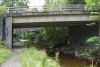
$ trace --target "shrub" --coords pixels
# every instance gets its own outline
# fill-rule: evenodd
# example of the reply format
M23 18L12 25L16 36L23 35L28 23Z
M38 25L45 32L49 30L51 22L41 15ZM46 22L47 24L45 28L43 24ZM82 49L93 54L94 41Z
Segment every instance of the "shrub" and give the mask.
M0 6L0 17L3 17L5 15L6 11L6 7L4 6Z
M1 40L0 45L0 64L1 64L7 60L7 59L11 54L11 53L10 49L7 49L6 45L5 47L5 42L2 42Z
M33 44L33 42L32 42L34 38L33 37L33 33L31 32L26 32L22 34L21 33L21 37L23 40L27 40L23 42L23 45L26 47L31 47Z
M60 67L60 64L59 66L58 62L55 61L48 57L45 51L38 51L37 49L33 48L28 48L30 49L26 49L22 54L21 59L21 67Z
M100 61L100 51L99 53L100 49L100 38L95 36L90 38L86 41L89 42L93 42L95 45L92 47L88 49L89 48L86 48L83 54L86 58L90 58ZM91 44L90 43L90 45L91 45Z

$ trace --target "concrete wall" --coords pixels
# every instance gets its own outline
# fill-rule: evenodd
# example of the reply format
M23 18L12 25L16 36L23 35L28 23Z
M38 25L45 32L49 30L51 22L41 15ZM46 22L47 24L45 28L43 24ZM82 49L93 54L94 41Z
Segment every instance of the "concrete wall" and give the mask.
M11 32L13 32L12 25L12 17L6 17L5 20L5 25L6 37L6 43L8 47L8 48L12 48L13 46L13 36L12 38L13 33Z
M2 21L0 21L0 40L2 40L2 33L3 35L2 28Z

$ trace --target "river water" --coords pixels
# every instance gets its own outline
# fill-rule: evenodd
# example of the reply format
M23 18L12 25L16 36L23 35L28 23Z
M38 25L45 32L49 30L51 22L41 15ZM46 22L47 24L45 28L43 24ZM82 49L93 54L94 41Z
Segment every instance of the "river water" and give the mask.
M88 60L87 61L83 59L81 59L77 57L69 55L62 55L59 60L59 64L60 63L62 67L100 67L100 63L94 62L94 65L96 66L89 66L93 63Z
M69 56L65 55L63 56L61 56L60 59L60 63L62 67L84 67L88 65L90 65L83 60L78 58L77 58L73 56Z
M92 67L94 66L89 66L92 65L92 61L86 60L87 59L82 59L73 55L61 54L59 56L59 63L61 66L62 67ZM47 53L49 57L50 57L54 58L55 54L53 53L49 53L51 52ZM95 66L94 67L100 67L100 63L94 62L93 62Z

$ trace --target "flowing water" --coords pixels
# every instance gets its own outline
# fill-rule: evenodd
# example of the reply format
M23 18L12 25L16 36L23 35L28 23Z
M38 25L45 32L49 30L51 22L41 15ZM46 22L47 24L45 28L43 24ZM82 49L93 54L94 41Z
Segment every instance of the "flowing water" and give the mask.
M60 63L62 67L90 67L90 63L85 61L86 60L80 59L79 58L72 56L64 55L60 57ZM100 65L98 66L96 67L100 67Z
M60 62L63 67L85 67L85 66L90 64L86 63L84 63L86 62L81 59L77 58L73 56L68 56L64 55L66 56L61 56L60 58Z

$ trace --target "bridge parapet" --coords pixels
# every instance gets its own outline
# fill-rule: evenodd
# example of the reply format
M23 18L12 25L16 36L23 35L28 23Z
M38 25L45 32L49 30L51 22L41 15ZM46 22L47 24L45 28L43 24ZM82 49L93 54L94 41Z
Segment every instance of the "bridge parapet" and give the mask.
M62 5L56 6L51 6L53 5L49 6L29 6L31 7L27 6L20 6L16 7L18 6L14 7L8 7L7 11L7 15L9 16L13 16L24 15L49 15L49 14L51 15L54 14L52 15L57 14L89 14L91 12L100 12L100 10L98 6L96 7L92 10L91 10L87 8L89 7L84 4L76 4L78 5L74 4L70 4L72 5L68 5L60 6Z
M86 5L82 4L78 4L76 5L70 4L72 5L68 5L60 6L62 5L56 6L51 6L53 5L49 6L29 6L31 7L27 6L22 6L16 7L18 6L14 7L8 7L8 9L7 13L19 13L32 12L46 12L59 11L86 11L87 9Z

